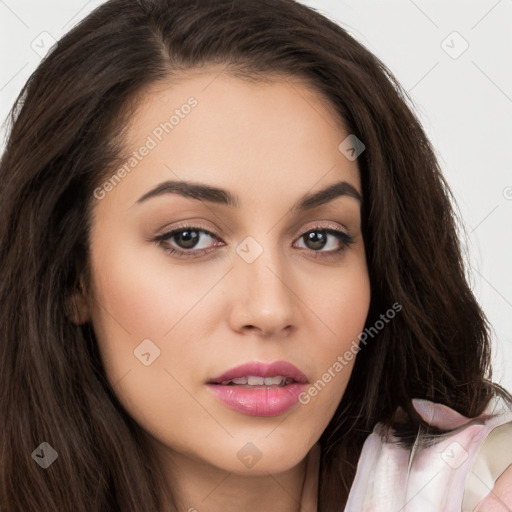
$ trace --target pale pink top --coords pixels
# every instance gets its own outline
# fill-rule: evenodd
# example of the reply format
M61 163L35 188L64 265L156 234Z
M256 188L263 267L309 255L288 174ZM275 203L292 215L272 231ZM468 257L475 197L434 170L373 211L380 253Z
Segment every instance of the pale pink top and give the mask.
M365 442L358 464L356 475L349 496L345 512L373 512L382 511L421 512L470 512L491 493L497 479L512 463L512 405L501 398L494 398L479 417L470 419L443 405L423 400L413 400L413 405L420 415L430 424L453 431L440 437L436 443L428 447L420 446L417 439L415 445L410 449L399 446L396 438L379 423ZM512 503L503 506L503 511L512 510Z
M365 441L344 512L472 512L485 498L489 499L496 481L512 463L512 404L497 396L492 399L483 413L476 418L466 418L447 406L413 398L413 405L426 422L443 429L451 429L450 433L435 437L436 441L428 446L421 444L419 435L412 448L401 447L392 432L379 423ZM318 487L319 446L315 445L307 458L307 470L301 505L308 512L317 510L316 495ZM512 479L507 471L505 484L509 486L505 499L499 499L498 508L482 509L503 512L512 511Z

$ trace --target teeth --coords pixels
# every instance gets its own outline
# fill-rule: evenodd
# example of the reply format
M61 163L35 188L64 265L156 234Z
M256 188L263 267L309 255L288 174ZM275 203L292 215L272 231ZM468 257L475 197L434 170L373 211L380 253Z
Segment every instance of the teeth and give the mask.
M268 377L254 376L247 376L224 381L220 384L224 385L228 385L232 384L237 385L251 385L258 386L265 385L269 386L274 385L285 385L291 383L292 379L287 378L283 376Z
M249 376L247 380L247 383L250 385L263 385L265 380L263 377Z
M264 380L264 384L267 385L280 385L285 379L285 377L277 376L275 377L266 377Z

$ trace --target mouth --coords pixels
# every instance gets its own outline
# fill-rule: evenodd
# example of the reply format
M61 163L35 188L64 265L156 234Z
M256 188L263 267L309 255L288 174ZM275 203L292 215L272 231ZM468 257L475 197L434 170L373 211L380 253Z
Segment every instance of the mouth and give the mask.
M270 386L274 385L283 386L290 384L294 382L301 383L309 383L306 375L294 365L286 361L276 361L272 363L267 363L254 361L235 367L216 377L208 381L209 384L252 386Z
M206 382L208 389L225 405L231 409L244 414L254 416L277 416L284 413L297 403L298 397L308 382L306 375L293 365L285 361L277 361L273 363L251 362L234 368Z
M291 378L283 376L266 377L256 376L246 376L238 378L229 379L219 383L211 383L215 385L235 386L249 389L253 388L272 387L283 387L297 381Z

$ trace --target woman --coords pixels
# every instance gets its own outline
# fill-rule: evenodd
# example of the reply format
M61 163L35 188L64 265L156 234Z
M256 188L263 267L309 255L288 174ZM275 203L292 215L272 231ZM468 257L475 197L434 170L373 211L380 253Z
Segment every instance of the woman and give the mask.
M285 0L109 0L62 38L29 80L13 109L11 134L0 167L1 326L1 459L0 502L3 510L113 511L238 510L457 510L486 506L482 500L508 500L512 460L508 455L495 466L495 453L510 453L511 396L490 382L488 325L466 281L449 192L427 138L407 104L403 90L383 65L340 27L303 5ZM466 486L471 470L486 483L483 490Z

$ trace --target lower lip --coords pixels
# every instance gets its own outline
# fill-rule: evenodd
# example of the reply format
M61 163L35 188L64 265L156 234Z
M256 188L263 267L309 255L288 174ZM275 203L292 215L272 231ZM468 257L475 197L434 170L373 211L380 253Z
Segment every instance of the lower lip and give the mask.
M305 388L307 384L297 383L293 383L283 387L271 386L262 387L256 386L252 389L244 387L212 384L208 384L208 387L214 395L228 407L241 413L252 416L277 416L285 412L298 402L298 398L300 394Z

